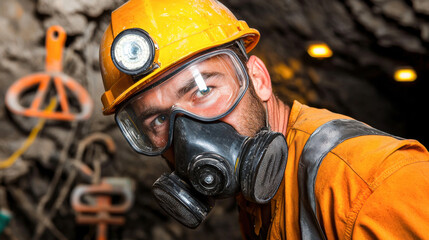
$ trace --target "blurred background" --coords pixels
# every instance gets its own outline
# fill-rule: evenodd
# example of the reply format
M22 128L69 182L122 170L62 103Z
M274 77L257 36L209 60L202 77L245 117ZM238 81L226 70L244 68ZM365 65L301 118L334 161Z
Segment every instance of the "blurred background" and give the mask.
M88 187L108 179L121 179L117 185L129 190L133 199L130 210L114 215L124 220L107 226L107 239L240 239L235 202L230 199L219 201L205 222L195 230L188 230L163 213L151 195L151 185L164 172L170 171L162 159L144 157L133 152L117 129L112 116L102 116L100 96L103 92L98 59L98 46L103 33L109 23L111 12L126 0L0 0L0 11L0 160L4 161L15 155L14 163L0 166L0 239L97 239L97 232L102 231L97 221L79 224L82 213L69 199L79 186ZM269 69L276 95L290 105L294 101L348 115L386 132L406 138L416 139L428 147L427 109L429 84L429 0L222 0L236 15L261 32L261 41L252 53L265 61ZM95 104L90 119L83 121L46 121L31 146L18 156L13 154L31 138L40 119L16 115L5 107L5 96L9 87L21 78L45 70L45 33L51 25L61 25L67 33L63 58L63 72L85 88ZM110 199L111 205L125 200L119 192ZM102 198L83 197L85 203L98 202Z

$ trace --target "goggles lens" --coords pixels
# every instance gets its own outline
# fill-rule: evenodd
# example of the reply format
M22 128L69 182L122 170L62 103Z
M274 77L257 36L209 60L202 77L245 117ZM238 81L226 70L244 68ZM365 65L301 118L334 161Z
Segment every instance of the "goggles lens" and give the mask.
M175 114L182 113L204 121L214 121L226 115L237 105L247 88L248 84L248 77L243 65L234 52L229 50L219 50L199 57L180 67L170 71L153 81L159 85L145 89L123 105L116 114L116 120L124 136L135 150L146 155L159 155L170 145Z

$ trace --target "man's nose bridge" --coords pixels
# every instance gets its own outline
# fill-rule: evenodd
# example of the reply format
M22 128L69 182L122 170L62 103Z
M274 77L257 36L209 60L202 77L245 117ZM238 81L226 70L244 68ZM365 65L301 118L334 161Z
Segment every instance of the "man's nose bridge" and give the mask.
M180 112L176 112L178 113L172 114L172 115L175 119L172 121L174 125L174 131L176 134L177 135L182 136L186 136L189 131L194 129L199 125L195 123L192 123L195 121L190 120L189 117L185 116L185 114Z
M185 116L182 109L175 104L171 106L170 111L170 131L172 131L171 134L173 134L175 127L176 123L175 123L177 118Z
M218 121L211 121L207 122L196 119L195 118L184 113L178 113L182 116L177 116L174 122L174 136L173 142L189 145L189 144L193 146L189 150L196 151L196 150L205 152L207 151L216 153L227 156L236 155L238 150L248 137L242 136L230 125L224 122ZM185 145L176 150L187 156L188 153L181 152L190 147Z
M185 114L181 108L176 105L173 105L170 110L170 114L169 115L170 119L169 120L169 124L168 135L166 140L168 141L170 146L167 148L169 148L174 145L174 138L176 137L177 133L175 135L176 123L176 119L178 118L182 118L186 115Z

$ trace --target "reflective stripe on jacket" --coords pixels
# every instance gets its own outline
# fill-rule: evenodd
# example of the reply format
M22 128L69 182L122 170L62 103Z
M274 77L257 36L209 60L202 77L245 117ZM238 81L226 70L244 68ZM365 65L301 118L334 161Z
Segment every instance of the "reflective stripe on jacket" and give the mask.
M420 239L429 238L429 154L423 145L414 140L403 140L389 135L343 115L333 113L326 110L313 108L295 102L291 110L285 135L287 140L289 151L284 179L276 195L271 202L271 221L268 231L268 239ZM255 233L259 234L262 225L261 206L246 203L238 197L241 222L244 214L252 216ZM243 220L242 225L243 232L246 232L246 224Z

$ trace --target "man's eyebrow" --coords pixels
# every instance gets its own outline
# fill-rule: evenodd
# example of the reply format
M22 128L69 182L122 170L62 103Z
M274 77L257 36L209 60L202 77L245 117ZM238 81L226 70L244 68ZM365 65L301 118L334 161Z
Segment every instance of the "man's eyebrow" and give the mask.
M197 84L194 78L191 78L185 81L186 85L184 86L178 90L176 94L177 98L180 98L193 89L197 86ZM224 74L220 72L203 72L201 73L200 73L204 80L208 79L215 76L221 76Z
M144 112L138 116L139 121L143 122L150 117L156 115L163 113L168 113L170 110L172 106L170 106L167 108L163 108L151 106L147 107L144 107ZM191 79L186 80L186 85L181 88L177 91L176 96L179 98L186 94L186 93L190 91L197 86L196 82L194 78L189 78ZM205 80L215 76L220 76L224 75L223 73L214 71L215 72L204 72L200 73L203 78Z

